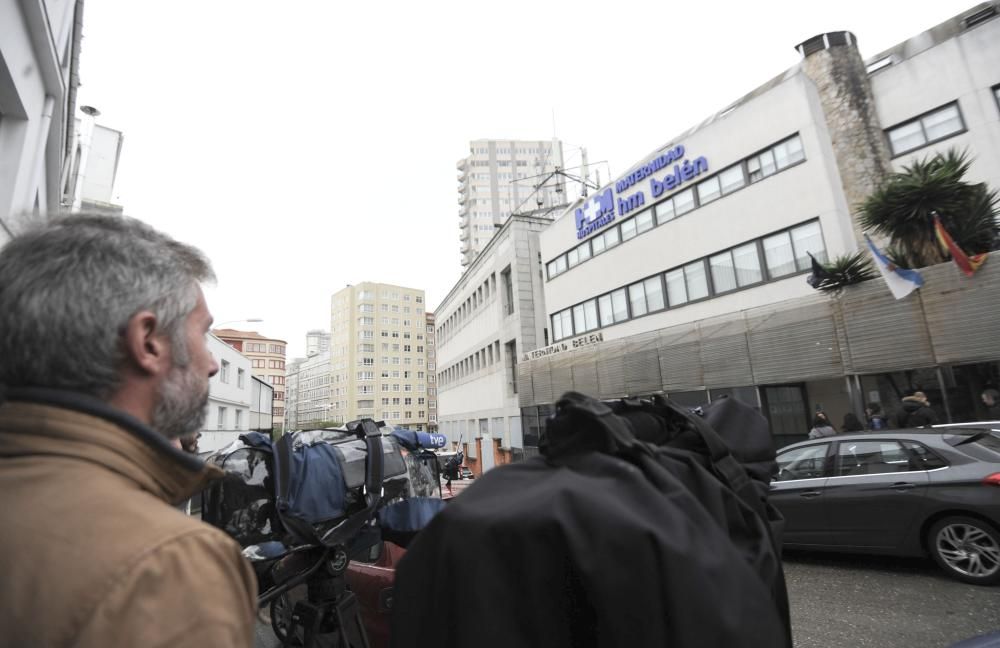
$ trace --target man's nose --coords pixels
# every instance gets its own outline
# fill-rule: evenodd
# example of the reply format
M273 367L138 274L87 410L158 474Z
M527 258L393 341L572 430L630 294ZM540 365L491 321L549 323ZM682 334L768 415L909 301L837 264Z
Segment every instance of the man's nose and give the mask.
M215 354L210 354L210 360L211 360L209 368L209 378L215 375L219 372L220 366L214 355Z

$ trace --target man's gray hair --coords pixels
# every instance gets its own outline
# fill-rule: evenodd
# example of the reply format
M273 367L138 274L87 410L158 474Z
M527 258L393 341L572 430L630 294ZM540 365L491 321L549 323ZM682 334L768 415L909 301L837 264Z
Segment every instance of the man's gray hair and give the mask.
M123 334L130 317L145 309L156 314L158 331L169 336L175 364L184 365L189 361L183 333L183 322L197 304L199 282L215 280L209 260L196 248L179 242L140 221L122 216L72 215L52 219L23 233L0 250L0 385L48 387L72 390L107 399L119 388L125 356Z

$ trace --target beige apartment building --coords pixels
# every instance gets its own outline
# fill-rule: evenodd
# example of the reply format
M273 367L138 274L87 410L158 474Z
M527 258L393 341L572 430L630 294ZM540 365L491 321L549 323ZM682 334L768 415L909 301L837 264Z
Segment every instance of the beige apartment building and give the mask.
M429 422L427 348L428 338L424 290L377 283L366 282L347 287L331 296L330 364L331 368L331 400L330 419L346 421L367 417L414 429L426 430Z
M256 376L273 386L272 414L274 428L283 429L284 421L286 369L286 340L267 338L256 332L241 331L228 328L213 330L214 335L239 351L250 360L252 375Z

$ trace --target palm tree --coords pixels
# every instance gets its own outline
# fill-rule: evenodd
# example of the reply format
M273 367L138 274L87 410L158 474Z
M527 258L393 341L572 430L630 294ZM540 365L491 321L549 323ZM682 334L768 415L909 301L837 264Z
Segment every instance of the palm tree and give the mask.
M949 258L937 241L933 225L933 214L938 213L945 227L959 246L969 255L991 250L997 242L997 192L989 190L985 183L970 183L962 180L971 163L965 152L950 151L914 162L900 173L895 173L862 204L859 219L862 227L889 238L889 244L897 254L896 260L908 267L920 267L945 261Z

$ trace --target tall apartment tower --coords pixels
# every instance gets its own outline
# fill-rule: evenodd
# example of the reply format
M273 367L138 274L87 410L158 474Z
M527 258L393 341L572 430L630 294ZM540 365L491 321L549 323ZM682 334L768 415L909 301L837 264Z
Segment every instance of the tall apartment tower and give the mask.
M329 332L322 330L311 330L306 333L306 355L309 357L329 350L330 340L330 336Z
M346 287L331 297L330 361L332 406L329 419L346 421L368 417L413 429L426 430L429 422L427 348L428 336L424 290L370 282Z
M558 139L526 141L516 140L478 140L470 142L470 155L457 163L459 185L460 247L463 267L468 267L491 238L494 232L514 213L524 213L565 203L565 184L559 175L541 185L553 171L564 166L562 144Z

